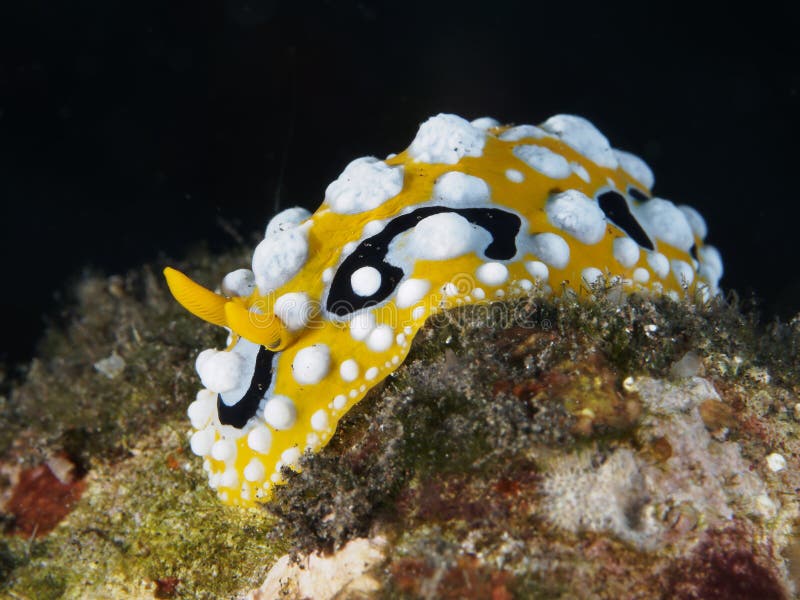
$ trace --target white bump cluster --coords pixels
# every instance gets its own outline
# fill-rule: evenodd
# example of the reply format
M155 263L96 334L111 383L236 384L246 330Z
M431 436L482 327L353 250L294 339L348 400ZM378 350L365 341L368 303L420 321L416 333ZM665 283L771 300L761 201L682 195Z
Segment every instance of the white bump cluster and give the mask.
M213 391L206 389L202 389L197 393L196 398L188 407L187 413L193 428L199 430L206 427L216 413L216 395Z
M276 395L269 398L264 407L264 419L270 426L277 430L285 430L289 429L295 424L297 415L296 408L293 401L288 397L281 395Z
M551 117L541 125L542 129L558 138L573 149L602 167L613 169L617 168L618 163L606 137L587 120L579 116L562 114Z
M504 284L509 275L508 269L503 263L491 262L489 263L485 263L479 266L476 271L476 277L483 284L491 286L498 286Z
M525 261L525 267L529 274L535 279L543 281L547 281L549 277L549 271L547 266L543 262L539 261Z
M290 292L282 295L276 299L273 309L276 315L290 331L297 331L305 327L310 319L312 310L314 305L308 295L302 292Z
M543 146L531 145L518 145L513 150L513 154L530 167L548 177L555 179L561 179L569 177L572 173L569 163L564 157Z
M499 139L503 141L512 142L519 141L526 138L539 139L543 138L547 136L547 132L533 125L520 125L508 129L501 134L500 133Z
M455 164L464 156L481 157L485 141L486 133L460 117L450 114L440 114L429 119L422 124L409 148L409 155L418 162Z
M374 157L362 157L349 163L340 176L326 188L325 199L333 212L340 214L355 214L374 209L401 192L403 187L403 166L390 166L384 162Z
M370 312L363 312L357 314L351 318L349 326L351 337L357 341L362 341L366 339L375 326L375 316Z
M691 285L694 278L694 271L693 267L683 260L671 260L671 269L675 278L680 285Z
M388 350L392 345L394 341L394 331L389 325L379 325L372 330L366 340L367 347L374 352L382 352Z
M375 268L371 266L366 266L358 269L351 274L351 286L354 293L362 297L367 297L371 296L377 292L381 285L382 278L380 272Z
M271 448L272 440L272 434L269 428L263 425L259 425L253 429L248 433L247 442L249 448L262 454L267 454Z
M499 126L501 124L496 119L489 117L481 117L469 122L472 126L483 131L485 131L491 128Z
M560 236L552 233L547 232L533 236L530 243L530 251L538 257L543 262L552 267L559 269L563 269L569 264L570 250L568 243Z
M488 202L490 198L489 186L483 179L455 171L442 174L436 181L433 190L433 198L438 202L445 202L451 207L472 206Z
M654 176L652 171L645 161L633 154L615 148L614 153L619 164L623 171L650 190L654 184Z
M717 290L719 280L723 274L723 263L719 252L714 246L706 245L698 250L698 256L700 260L700 266L698 270L699 274L708 281L713 291Z
M313 344L298 351L295 356L292 363L292 371L294 379L300 384L317 384L326 376L330 369L331 359L330 350L326 344Z
M487 231L472 224L468 220L457 213L447 212L431 215L421 220L411 231L406 249L413 258L432 260L445 260L458 257L473 251L482 250L491 242L491 236Z
M256 283L261 293L265 295L270 291L279 287L293 278L307 260L309 248L307 228L303 226L277 232L267 237L259 243L254 252L252 265Z
M198 356L195 365L204 387L218 393L228 392L237 388L245 379L249 380L248 363L245 357L238 353L231 351L219 351L212 349L203 350Z
M707 234L707 226L705 220L699 212L691 206L685 205L679 205L678 207L684 215L692 230L693 234L703 240L704 240Z
M653 198L637 206L632 207L633 214L650 237L664 242L687 252L694 243L692 230L683 212L670 201L659 198Z
M520 183L524 181L525 177L523 173L518 170L514 169L508 169L505 171L505 175L508 180L516 183Z
M423 298L430 288L430 282L426 280L414 278L410 278L401 283L397 289L396 304L399 308L406 308L411 306Z
M268 222L265 233L265 237L273 235L280 232L292 229L311 216L310 212L304 208L300 207L293 207L284 210L277 214Z
M252 271L248 269L238 269L227 274L223 279L221 285L222 293L229 297L249 297L255 289L255 277Z
M624 267L629 268L633 266L638 262L640 255L640 250L638 244L628 237L615 238L613 242L613 254L615 259Z
M596 202L578 190L567 190L548 199L545 209L551 224L568 233L585 244L596 244L603 238L606 226L605 215Z
M340 368L340 375L343 380L347 382L354 381L358 377L360 369L358 363L353 359L347 359L341 363Z
M663 279L669 274L670 265L668 259L663 254L656 252L652 252L648 254L647 261L650 267L657 276Z

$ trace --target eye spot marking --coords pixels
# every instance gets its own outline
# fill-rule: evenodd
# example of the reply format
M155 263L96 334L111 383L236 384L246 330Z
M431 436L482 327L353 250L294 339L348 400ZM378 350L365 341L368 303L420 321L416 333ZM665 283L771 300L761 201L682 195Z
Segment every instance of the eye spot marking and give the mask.
M638 245L649 250L654 250L654 245L647 234L631 212L625 199L622 195L617 192L612 190L600 194L597 199L600 207L606 218L628 234Z

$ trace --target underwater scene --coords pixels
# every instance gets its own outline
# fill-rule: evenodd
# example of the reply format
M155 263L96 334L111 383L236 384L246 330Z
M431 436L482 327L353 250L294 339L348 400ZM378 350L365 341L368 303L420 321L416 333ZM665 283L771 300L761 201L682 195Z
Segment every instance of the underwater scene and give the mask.
M0 61L0 192L3 198L6 333L0 351L0 596L11 598L313 598L575 598L786 599L800 596L800 278L795 243L800 214L794 191L799 129L798 9L787 3L767 12L705 7L574 5L227 0L223 2L10 6Z

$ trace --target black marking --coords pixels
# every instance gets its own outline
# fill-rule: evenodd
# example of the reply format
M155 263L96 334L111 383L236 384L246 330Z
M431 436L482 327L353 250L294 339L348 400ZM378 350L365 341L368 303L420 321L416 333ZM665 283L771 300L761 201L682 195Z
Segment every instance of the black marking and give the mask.
M649 197L638 189L633 187L628 187L628 194L633 198L638 201L643 202L650 199Z
M514 257L517 251L515 240L521 226L521 220L517 215L503 210L492 208L477 208L461 209L436 206L427 206L397 217L390 221L381 232L361 242L355 250L342 262L333 279L326 303L326 308L329 312L342 317L362 308L376 305L386 299L394 290L404 275L403 269L390 264L385 260L390 243L395 237L417 225L422 219L435 214L447 212L459 214L470 222L486 230L491 234L492 240L483 253L488 258L498 260L508 260ZM351 276L357 269L368 266L376 268L381 273L381 283L379 289L369 297L358 296L353 291L351 285Z
M241 429L258 410L260 403L271 383L272 377L272 361L274 353L268 350L264 346L260 346L257 355L253 375L248 390L236 404L229 406L224 403L219 394L217 398L217 407L219 419L222 424L229 425Z
M627 203L624 197L619 193L615 191L608 191L598 195L598 202L600 207L608 219L628 234L637 244L649 250L654 250L654 246L649 237L630 211Z
M692 258L696 261L698 261L698 253L696 244L693 244L690 249L690 254Z

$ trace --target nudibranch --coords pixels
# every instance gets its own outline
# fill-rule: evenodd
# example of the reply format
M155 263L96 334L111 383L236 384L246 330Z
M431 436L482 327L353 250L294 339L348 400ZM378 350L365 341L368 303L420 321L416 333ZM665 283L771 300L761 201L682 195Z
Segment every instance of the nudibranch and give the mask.
M512 297L536 288L546 293L589 288L597 281L616 282L623 290L707 298L717 293L723 265L717 249L703 242L708 228L696 209L650 195L655 178L647 164L635 155L614 148L588 120L572 115L555 115L540 125L503 126L488 117L469 122L455 115L440 114L423 123L407 151L386 158L364 157L353 160L326 190L324 202L313 215L302 208L290 208L273 217L253 255L252 270L238 269L225 276L217 293L198 285L173 268L164 271L174 297L193 314L230 331L225 350L206 349L197 356L196 368L204 387L189 407L192 451L203 458L210 484L225 503L247 505L268 500L275 485L283 483L283 467L297 468L302 452L319 450L331 439L342 416L403 361L417 331L431 315L451 307Z

